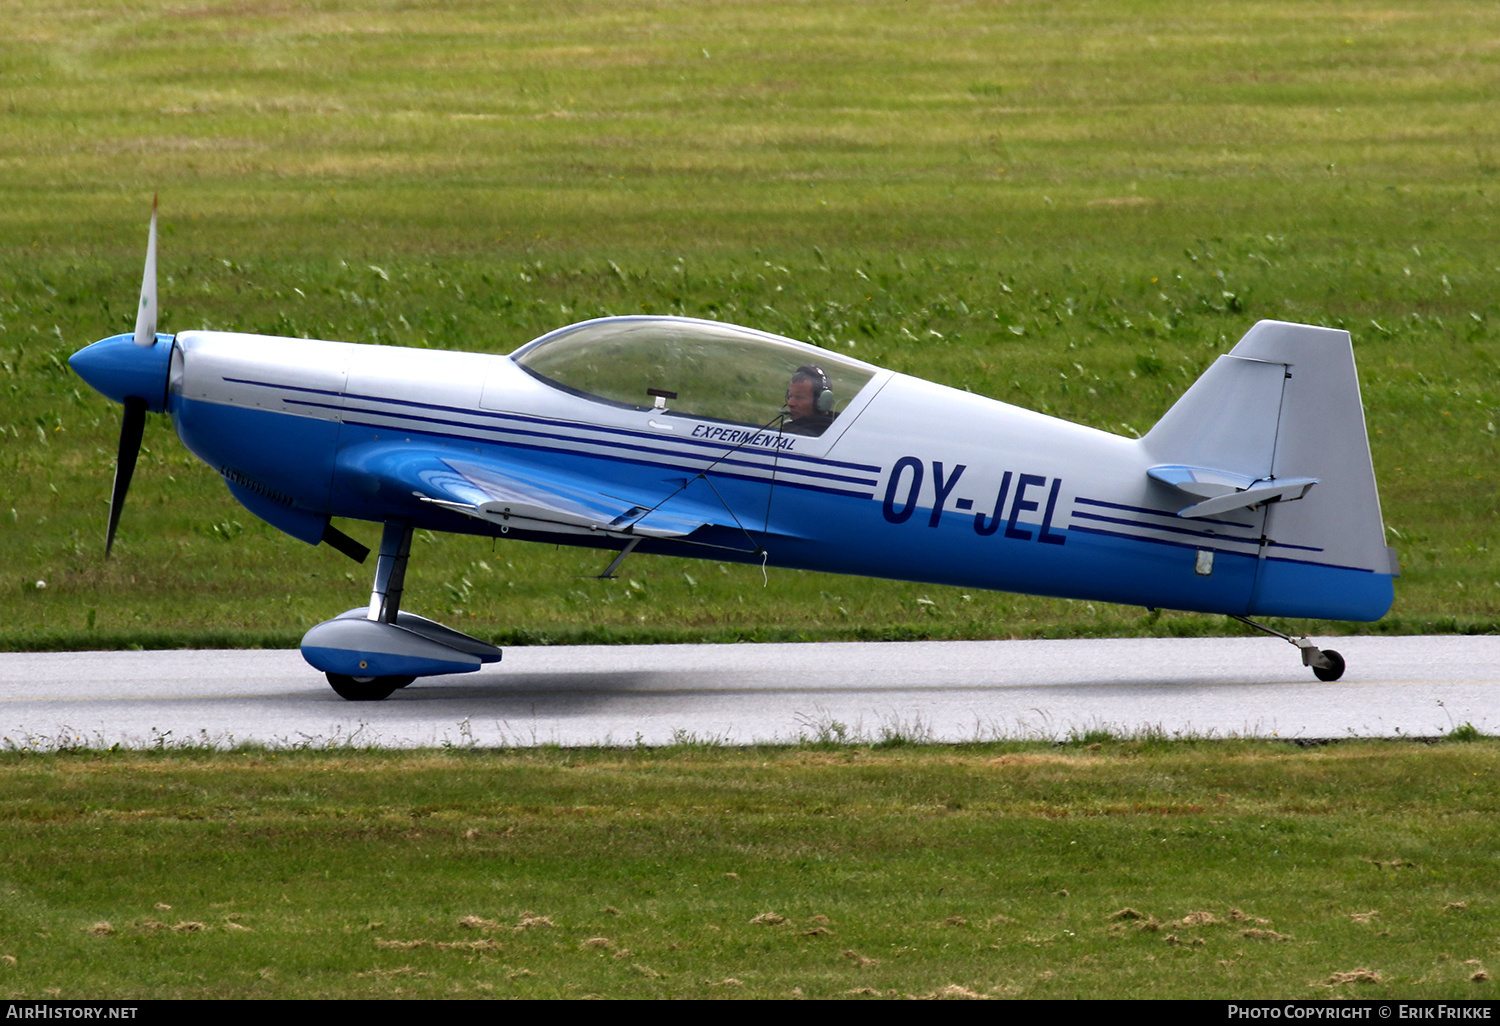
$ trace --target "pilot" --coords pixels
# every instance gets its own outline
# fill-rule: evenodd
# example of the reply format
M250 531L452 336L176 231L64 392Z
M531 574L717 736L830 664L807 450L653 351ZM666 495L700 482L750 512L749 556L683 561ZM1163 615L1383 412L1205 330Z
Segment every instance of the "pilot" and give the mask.
M785 433L812 436L821 435L832 423L836 415L833 411L834 397L829 378L818 365L804 365L797 368L791 378L786 392L785 419L780 429Z

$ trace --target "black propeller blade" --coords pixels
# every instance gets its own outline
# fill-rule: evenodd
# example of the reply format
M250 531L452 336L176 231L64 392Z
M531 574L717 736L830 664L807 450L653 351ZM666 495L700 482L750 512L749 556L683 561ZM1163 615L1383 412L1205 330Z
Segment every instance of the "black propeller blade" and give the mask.
M110 508L106 544L106 559L110 553L126 495L130 485L140 449L147 410L146 400L131 395L124 400L124 411L118 449L116 470Z

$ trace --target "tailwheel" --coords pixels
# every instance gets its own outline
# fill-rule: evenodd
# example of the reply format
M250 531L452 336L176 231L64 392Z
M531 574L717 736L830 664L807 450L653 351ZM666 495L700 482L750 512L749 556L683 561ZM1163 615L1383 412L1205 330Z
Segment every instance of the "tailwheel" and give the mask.
M1297 647L1301 652L1303 665L1312 668L1317 679L1326 682L1332 682L1340 679L1346 668L1345 660L1338 652L1330 649L1319 649L1308 637L1294 638L1281 632L1237 614L1228 614L1233 618L1255 629L1283 639Z
M1323 649L1320 653L1327 666L1313 665L1313 672L1320 681L1330 682L1338 680L1345 671L1345 661L1339 653L1330 649Z
M341 697L350 701L379 701L385 699L396 690L411 684L415 678L408 676L389 676L359 677L329 672L325 674L334 691Z

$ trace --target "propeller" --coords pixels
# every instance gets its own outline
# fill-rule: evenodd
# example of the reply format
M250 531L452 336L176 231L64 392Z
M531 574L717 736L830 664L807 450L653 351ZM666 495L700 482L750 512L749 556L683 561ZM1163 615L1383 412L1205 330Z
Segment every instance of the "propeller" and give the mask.
M117 463L111 499L107 532L105 556L109 557L124 503L132 478L140 448L147 410L146 400L132 396L124 399L124 412L117 454Z
M137 317L134 333L134 344L141 347L153 346L156 340L157 316L157 295L156 276L157 254L157 196L154 195L148 245Z
M117 461L109 512L105 556L109 558L118 525L140 450L148 404L143 398L131 395L123 399L124 412L117 452ZM137 347L149 347L155 345L158 310L156 274L157 256L157 197L154 195L147 252L133 341Z

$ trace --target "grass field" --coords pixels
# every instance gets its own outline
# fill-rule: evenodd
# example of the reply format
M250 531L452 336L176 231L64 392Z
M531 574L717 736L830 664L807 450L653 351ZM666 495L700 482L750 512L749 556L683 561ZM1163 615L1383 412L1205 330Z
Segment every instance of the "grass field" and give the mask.
M631 4L62 2L0 3L0 649L294 645L309 626L364 600L369 571L264 527L153 421L111 561L101 553L119 411L67 371L68 354L132 323L152 193L160 192L162 329L229 329L505 353L547 329L595 315L648 311L730 319L1122 434L1139 434L1259 317L1341 326L1353 333L1387 530L1404 563L1393 613L1377 625L1299 624L1314 631L1500 631L1498 200L1500 196L1500 8L1457 2L718 2ZM1358 742L1305 751L1260 742L1164 745L1151 738L939 749L815 744L772 750L0 753L0 997L504 996L1489 997L1497 959L1495 743L1462 732L1438 746ZM772 570L634 556L623 581L595 582L604 554L419 535L407 605L501 643L1236 633L1217 618Z
M1492 998L1500 952L1494 835L1500 750L1494 741L1354 742L1306 750L1268 742L1168 743L1081 738L1067 745L904 746L486 752L82 752L0 756L0 811L7 843L0 883L0 996L225 997L738 997L953 996L1072 998Z
M161 191L163 330L203 326L504 353L546 329L592 315L650 310L735 320L850 352L864 359L1125 434L1143 432L1200 371L1259 317L1346 326L1354 336L1387 528L1404 561L1393 614L1374 628L1313 623L1313 630L1492 631L1500 624L1500 562L1497 558L1496 218L1500 12L1468 4L699 3L692 6L594 3L498 9L488 4L121 5L41 2L0 6L5 126L0 145L0 613L0 647L293 645L309 625L363 600L368 574L336 554L286 539L248 515L160 423L152 423L113 560L100 551L119 412L65 369L71 351L131 323L151 193ZM502 643L767 638L1060 636L1238 631L1218 619L794 573L678 561L638 557L623 582L593 582L602 554L422 536L408 601Z

